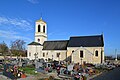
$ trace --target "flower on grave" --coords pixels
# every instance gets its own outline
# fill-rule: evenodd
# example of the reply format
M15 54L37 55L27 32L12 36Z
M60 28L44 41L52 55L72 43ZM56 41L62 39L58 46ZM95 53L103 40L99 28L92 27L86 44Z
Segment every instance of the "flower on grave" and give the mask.
M37 73L37 71L34 72Z
M20 77L20 73L18 73L18 77Z
M13 69L10 69L11 72L13 72Z
M9 69L6 69L6 72L9 72Z

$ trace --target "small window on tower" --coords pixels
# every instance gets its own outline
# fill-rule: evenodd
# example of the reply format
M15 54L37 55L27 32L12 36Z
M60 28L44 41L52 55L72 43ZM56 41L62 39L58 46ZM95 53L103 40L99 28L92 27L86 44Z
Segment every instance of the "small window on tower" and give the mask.
M38 25L38 32L40 32L40 25Z
M40 42L40 39L38 39L38 42Z
M45 34L45 24L43 27L43 31Z

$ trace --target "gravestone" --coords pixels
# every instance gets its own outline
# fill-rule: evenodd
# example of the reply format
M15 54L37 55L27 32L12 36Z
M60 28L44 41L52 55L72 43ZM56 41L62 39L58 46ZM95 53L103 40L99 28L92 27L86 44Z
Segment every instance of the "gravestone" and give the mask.
M60 68L60 74L64 74L64 71L67 69L65 68Z
M36 61L35 64L35 68L43 67L43 63L41 62Z
M35 63L35 68L39 68L38 62L36 60Z
M73 70L73 66L75 65L71 65L71 64L67 66L68 71L72 71Z

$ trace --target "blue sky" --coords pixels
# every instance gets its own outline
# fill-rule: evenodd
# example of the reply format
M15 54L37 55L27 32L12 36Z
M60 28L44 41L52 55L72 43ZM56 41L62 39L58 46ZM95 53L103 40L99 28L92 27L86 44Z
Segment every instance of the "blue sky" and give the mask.
M115 49L117 49L117 53L120 53L120 45L119 43L120 39L119 34L120 36L120 0L0 0L0 42L5 41L8 45L9 46L11 41L15 41L13 40L20 39L25 40L25 41L27 44L34 40L34 33L35 21L39 19L42 15L43 20L47 22L48 26L48 40L54 40L65 39L69 39L70 36L78 36L93 35L104 34L105 48L105 55L114 55L115 51Z

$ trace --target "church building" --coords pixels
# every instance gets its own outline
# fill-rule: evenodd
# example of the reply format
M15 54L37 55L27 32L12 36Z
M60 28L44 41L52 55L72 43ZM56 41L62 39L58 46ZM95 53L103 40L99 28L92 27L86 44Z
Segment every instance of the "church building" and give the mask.
M68 39L70 40L55 40L51 41L47 40L47 23L41 19L39 20L37 20L35 24L35 40L32 42L28 44L27 57L28 58L31 60L34 59L44 59L46 61L52 60L61 61L67 61L75 63L79 63L78 62L82 64L83 63L88 63L99 64L104 62L104 45L103 34L99 35L81 36L72 36Z

